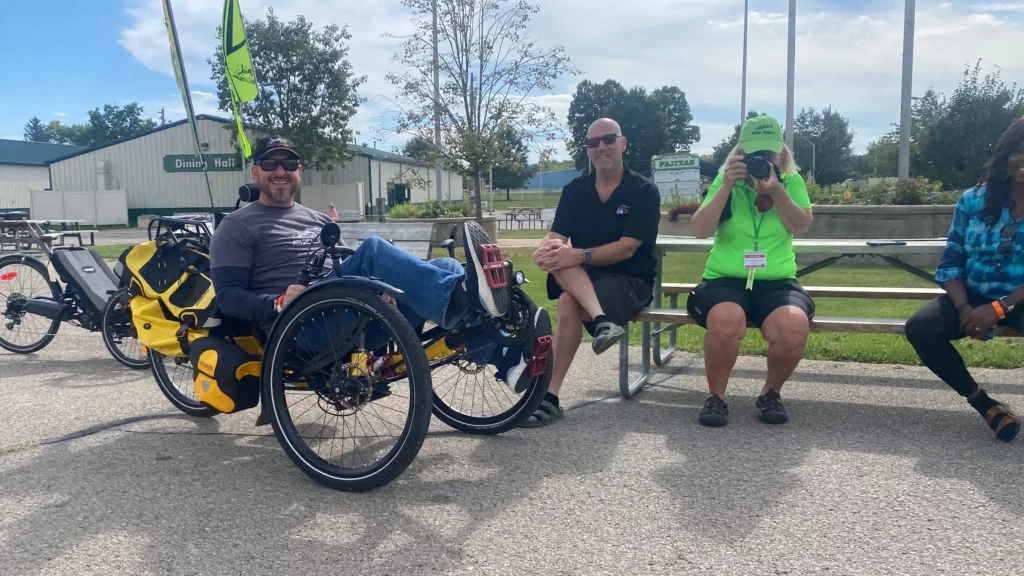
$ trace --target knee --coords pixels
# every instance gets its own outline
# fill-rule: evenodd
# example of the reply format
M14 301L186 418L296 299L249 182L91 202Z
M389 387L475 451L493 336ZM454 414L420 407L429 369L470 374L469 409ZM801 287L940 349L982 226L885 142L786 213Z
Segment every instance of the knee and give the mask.
M743 308L736 304L730 302L726 302L714 306L709 313L706 324L708 333L714 337L730 341L739 341L745 336L747 321Z
M563 292L559 298L558 303L558 319L560 323L564 321L578 323L582 321L582 308L576 299L570 293Z
M785 348L802 349L806 344L809 332L809 319L803 311L794 307L789 307L775 311L772 315L770 328L765 335L771 344Z
M934 327L927 321L927 317L919 312L915 314L906 321L904 328L904 334L907 340L913 345L928 340L935 332Z
M378 236L370 236L361 241L358 250L377 252L385 246L390 246L390 243Z
M464 273L464 268L458 260L451 258L444 257L431 260L430 263L439 269L458 274Z

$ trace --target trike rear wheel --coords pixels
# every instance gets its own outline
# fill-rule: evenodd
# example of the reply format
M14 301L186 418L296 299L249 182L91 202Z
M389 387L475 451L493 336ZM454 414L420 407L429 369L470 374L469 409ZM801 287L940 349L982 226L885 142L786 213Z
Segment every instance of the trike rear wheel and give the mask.
M191 363L187 357L170 357L150 349L147 352L151 369L158 386L162 392L174 406L184 413L195 417L211 417L219 413L216 409L201 403L195 398L194 375Z
M45 264L36 258L18 255L0 258L0 347L9 351L20 354L34 353L46 347L54 338L60 326L60 319L50 319L43 316L24 312L20 308L27 299L42 298L57 301L60 296L58 288L51 280Z

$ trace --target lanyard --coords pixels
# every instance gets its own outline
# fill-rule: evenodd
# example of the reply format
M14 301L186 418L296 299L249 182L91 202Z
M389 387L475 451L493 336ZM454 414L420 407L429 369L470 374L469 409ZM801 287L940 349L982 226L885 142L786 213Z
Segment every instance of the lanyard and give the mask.
M759 219L756 207L756 201L752 198L748 198L749 202L749 207L751 212L754 228L754 251L758 250L759 235L766 213L761 211Z

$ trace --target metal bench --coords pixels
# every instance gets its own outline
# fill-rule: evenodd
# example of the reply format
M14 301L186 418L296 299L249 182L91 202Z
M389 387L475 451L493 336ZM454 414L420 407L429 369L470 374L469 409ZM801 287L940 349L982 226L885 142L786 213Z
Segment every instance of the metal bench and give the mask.
M365 239L372 236L378 236L423 260L429 260L434 257L433 250L439 247L448 249L445 255L451 255L454 249L456 224L437 222L383 223L364 222L360 223L341 223L342 238L349 247L356 248ZM436 239L443 237L449 239L437 244Z
M690 293L697 284L671 283L662 283L662 293L670 297L670 308L648 308L641 312L634 321L643 322L644 332L642 340L642 375L636 380L630 382L628 370L628 336L620 339L620 393L625 398L630 398L646 384L650 374L650 363L652 354L656 365L663 366L676 352L677 331L680 326L697 324L685 309L678 309L678 296ZM900 288L803 286L812 298L833 297L848 298L930 300L945 293L941 288ZM867 333L903 335L906 319L815 316L810 323L810 331L815 332ZM1021 336L1020 331L1007 327L997 327L997 336L1012 337ZM663 353L660 349L660 333L670 332L668 347ZM651 323L668 325L651 330Z

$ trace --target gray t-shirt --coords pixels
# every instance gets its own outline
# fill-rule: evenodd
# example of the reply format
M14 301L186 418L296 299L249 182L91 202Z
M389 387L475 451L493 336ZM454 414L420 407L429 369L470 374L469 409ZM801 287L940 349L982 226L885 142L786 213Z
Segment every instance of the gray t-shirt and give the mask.
M289 208L270 207L257 203L252 203L225 216L213 235L211 246L211 268L241 267L250 270L248 291L276 296L284 293L289 285L295 284L311 250L319 248L319 234L324 224L333 221L327 215L295 203Z

